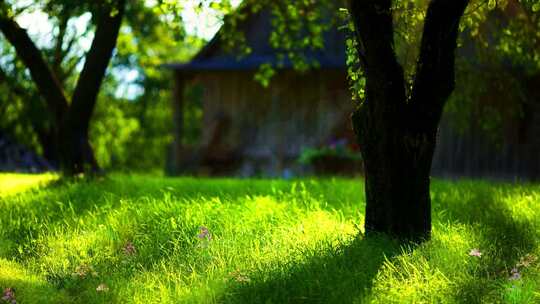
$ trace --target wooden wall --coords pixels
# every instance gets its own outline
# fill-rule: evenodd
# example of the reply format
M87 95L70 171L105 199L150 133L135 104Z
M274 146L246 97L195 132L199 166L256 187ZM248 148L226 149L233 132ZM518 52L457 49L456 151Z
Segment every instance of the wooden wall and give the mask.
M463 132L459 132L450 126L449 121L443 121L439 130L439 139L433 163L432 173L437 176L448 177L460 177L487 178L511 180L540 180L540 99L538 104L531 107L523 124L517 126L508 134L497 141L489 140L488 133L477 127L472 127Z
M298 156L303 148L321 145L348 129L350 134L349 116L352 110L352 105L346 85L345 71L333 70L311 72L303 75L290 71L281 72L273 79L269 87L265 88L253 80L253 72L244 71L228 72L208 72L199 74L196 81L204 86L203 101L204 114L201 146L219 146L215 149L236 153L251 162L265 163L265 170L276 170L287 165ZM215 138L217 131L221 140Z

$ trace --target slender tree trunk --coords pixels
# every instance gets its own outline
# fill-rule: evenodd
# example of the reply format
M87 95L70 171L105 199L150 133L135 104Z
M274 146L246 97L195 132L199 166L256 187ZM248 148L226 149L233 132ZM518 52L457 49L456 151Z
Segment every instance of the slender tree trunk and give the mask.
M392 0L350 0L350 9L355 27L360 61L366 77L366 99L351 117L364 160L365 174L366 208L365 228L367 233L386 233L402 239L420 241L430 237L431 225L430 172L436 143L437 130L444 105L454 87L454 55L460 19L469 0L431 0L428 8L412 92L407 96L402 66L398 63L394 50L393 31Z
M60 132L60 137L62 140L60 144L61 164L62 171L67 175L72 175L85 172L95 173L100 169L94 155L93 150L90 144L88 136L88 130L83 130L80 128L72 128L68 126L65 126Z
M94 172L100 170L89 141L89 125L95 106L100 88L117 40L125 8L125 0L118 0L118 10L113 14L112 7L104 8L98 16L97 26L93 41L77 83L68 112L62 123L61 133L62 141L60 148L62 161L62 170L66 173L71 175L83 172Z
M43 156L49 163L55 167L58 167L60 162L58 150L58 142L57 144L58 136L52 131L40 129L34 127L34 131L36 132L40 145L43 151Z
M40 94L45 100L49 110L56 124L59 125L63 119L68 107L68 101L59 82L43 58L41 53L29 36L25 29L21 28L14 19L0 15L0 29L6 38L15 49L18 56L28 69L33 80ZM0 0L0 4L4 1Z

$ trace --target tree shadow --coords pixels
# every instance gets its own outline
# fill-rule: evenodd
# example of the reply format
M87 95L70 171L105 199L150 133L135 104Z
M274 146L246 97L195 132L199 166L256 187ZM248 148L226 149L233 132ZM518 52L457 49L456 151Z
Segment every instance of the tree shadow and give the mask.
M458 201L454 195L445 196L451 198L448 202L444 199L435 202L435 213L444 209L445 213L441 221L448 220L469 226L479 231L474 233L478 238L477 247L483 252L479 268L472 270L466 281L459 282L455 287L455 303L481 303L501 301L499 291L503 282L508 282L510 271L524 255L533 252L538 246L538 225L522 217L513 216L512 209L494 194L497 187L503 185L482 185L478 187L470 182L468 191L462 184L459 188L462 193ZM507 191L504 195L511 195Z
M379 235L366 238L357 238L351 244L334 250L331 245L325 250L316 252L306 258L305 262L279 265L280 267L271 267L275 269L269 273L263 272L251 274L249 282L231 282L218 302L229 303L350 303L354 301L360 301L368 295L373 281L385 259L390 259L404 251L397 242L386 237Z
M338 250L322 250L314 254L301 263L272 268L279 269L268 273L263 270L250 275L251 281L231 283L218 302L231 303L340 303L363 302L369 298L373 281L385 259L391 259L403 253L403 248L413 251L416 247L400 247L398 243L380 236L376 238L357 239L351 244ZM455 187L458 191L457 196L448 196L443 200L434 201L434 213L444 210L444 216L435 216L434 221L438 221L463 224L478 230L474 235L478 242L477 246L483 253L479 266L466 269L470 272L465 280L453 282L453 303L482 303L501 300L501 283L508 282L509 271L525 253L529 253L537 248L537 228L534 223L519 217L512 216L512 210L493 191L497 185L477 187L472 183L470 188Z

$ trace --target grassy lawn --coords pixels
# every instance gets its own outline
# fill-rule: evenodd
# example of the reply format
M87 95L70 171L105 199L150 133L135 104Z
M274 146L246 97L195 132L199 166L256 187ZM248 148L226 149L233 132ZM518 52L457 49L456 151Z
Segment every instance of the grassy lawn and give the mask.
M0 175L0 288L14 288L17 303L314 303L534 303L540 302L540 236L540 185L501 184L473 181L452 182L435 180L432 187L433 207L433 240L419 246L401 247L391 240L382 237L366 239L362 237L364 198L360 180L344 179L298 180L294 181L173 178L115 175L98 181L58 182L53 175Z

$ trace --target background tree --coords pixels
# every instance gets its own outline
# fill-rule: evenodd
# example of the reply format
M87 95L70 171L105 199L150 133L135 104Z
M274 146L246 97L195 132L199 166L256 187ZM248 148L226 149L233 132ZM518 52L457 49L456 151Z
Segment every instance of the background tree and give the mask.
M158 66L166 61L185 60L202 46L202 40L185 34L181 17L183 3L167 1L136 1L126 3L124 12L117 9L120 3L104 2L97 3L59 0L35 1L27 5L3 1L4 17L14 22L24 15L46 15L46 21L43 26L51 28L51 32L42 31L39 35L26 31L28 37L40 51L42 58L66 95L73 95L83 71L86 56L92 49L90 43L99 24L97 16L110 5L111 16L123 13L124 21L118 32L118 47L108 61L109 68L96 92L100 92L92 107L86 107L93 112L85 132L87 139L92 142L81 159L88 164L89 169L96 168L94 159L104 167L156 168L163 163L166 147L170 139L169 76ZM23 143L39 152L52 163L60 164L60 147L66 146L66 137L58 132L58 126L42 94L38 91L31 75L9 40L0 39L0 50L2 54L0 66L0 89L9 94L10 99L1 99L3 119L0 128ZM96 155L86 162L84 155ZM69 108L75 103L66 97Z
M70 102L67 97L60 81L62 74L56 69L59 65L51 67L46 63L44 57L26 31L20 27L13 17L15 13L5 1L0 2L0 29L6 38L14 47L18 56L28 69L35 84L46 103L53 122L52 132L61 167L66 174L75 174L89 170L96 171L98 167L88 137L89 124L100 87L115 46L125 9L125 0L93 3L83 7L78 7L69 2L58 4L60 23L59 33L63 33L69 11L83 8L92 12L92 17L95 21L96 27L91 47L87 54ZM63 40L59 39L57 51L61 55ZM50 3L49 8L56 11L55 3Z
M94 125L95 129L101 125L104 132L93 132L93 138L105 142L105 137L109 137L109 144L96 145L98 159L116 168L128 168L132 170L163 170L168 148L172 140L173 120L172 116L170 83L172 76L161 65L168 62L181 62L189 60L204 44L203 39L185 31L183 16L172 16L189 8L184 8L177 3L171 6L156 6L148 5L141 1L138 8L131 8L126 14L126 22L119 36L116 55L112 62L112 75L118 74L117 84L111 84L111 87L120 87L118 81L123 81L120 71L135 72L136 76L128 85L139 92L133 96L128 96L130 100L121 100L113 104L121 106L117 114L133 120L137 126L126 141L124 147L116 145L111 149L116 136L110 136L110 128L105 126L105 113L113 111L110 103L100 103ZM194 122L200 119L202 115L201 108L189 107L186 111L185 130L191 134L196 132ZM109 123L119 124L110 118ZM114 151L114 149L124 149L124 151ZM118 125L117 131L123 127Z
M522 164L518 161L514 165L516 170L524 172L523 176L531 180L540 178L540 163L535 160L540 152L540 126L534 126L540 115L540 100L537 88L540 84L540 38L537 34L540 28L540 3L513 0L497 2L497 6L481 5L467 15L464 21L466 27L461 40L463 47L458 52L456 67L457 87L446 108L444 124L464 136L478 133L495 156L510 153L518 160L523 160Z

